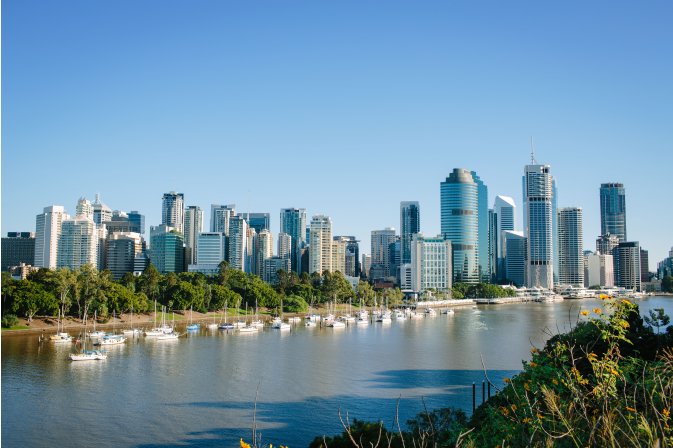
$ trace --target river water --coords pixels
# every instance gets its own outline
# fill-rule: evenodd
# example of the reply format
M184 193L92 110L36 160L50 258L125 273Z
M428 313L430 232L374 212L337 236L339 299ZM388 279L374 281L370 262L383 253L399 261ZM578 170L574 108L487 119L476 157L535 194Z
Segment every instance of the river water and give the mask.
M531 346L541 348L551 335L567 331L577 320L580 308L590 310L602 302L584 300L544 304L534 303L455 308L455 314L341 329L293 327L289 333L267 328L255 335L203 329L172 342L140 338L109 349L107 361L70 362L66 357L73 347L38 343L37 335L2 337L2 445L7 447L100 446L132 447L235 446L241 437L250 442L253 420L264 443L287 444L293 447L306 446L316 436L340 433L339 410L352 419L381 420L392 427L398 405L401 424L423 410L451 406L472 412L472 382L477 382L477 403L481 402L481 386L485 370L493 383L498 384L521 369L521 361L529 359ZM641 313L660 307L673 317L673 298L652 297L640 301Z

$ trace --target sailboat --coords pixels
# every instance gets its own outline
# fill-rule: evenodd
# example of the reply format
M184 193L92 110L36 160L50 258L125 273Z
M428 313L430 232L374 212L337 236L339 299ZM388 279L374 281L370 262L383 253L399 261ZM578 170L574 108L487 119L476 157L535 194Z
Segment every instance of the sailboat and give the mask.
M168 327L166 324L162 325L162 328L167 328L171 331L165 331L163 334L156 337L157 340L176 340L178 339L180 335L179 333L174 331L174 312L173 315L173 323L171 327Z
M136 337L140 336L141 332L142 333L140 329L136 328L131 328L123 330L123 334L127 336ZM131 326L133 326L133 306L131 306Z
M94 345L104 346L121 344L126 342L127 338L122 335L114 334L114 325L116 317L114 310L113 312L113 332L105 335L97 341Z
M107 354L103 351L99 350L86 350L86 338L83 338L83 342L84 346L79 352L75 353L70 353L68 358L72 361L104 360L107 358ZM85 329L84 334L86 334L86 320L85 323Z
M250 326L256 327L261 330L264 326L264 325L263 321L259 319L258 312L257 300L256 299L255 306L255 313L253 319L250 324Z
M242 333L254 333L259 331L259 327L247 324L247 314L248 306L246 302L244 326L238 326L238 331Z
M87 335L91 339L99 339L105 336L105 332L101 331L96 331L97 312L95 311L94 310L93 331Z
M290 323L286 323L282 321L282 317L283 303L281 298L280 311L280 316L274 318L272 322L272 328L274 329L278 329L282 331L286 331L291 329Z
M213 322L208 324L207 327L208 329L212 330L216 330L218 327L218 325L216 321L216 314L213 314Z
M49 339L51 342L58 343L72 343L72 337L68 333L63 331L61 318L62 314L59 309L59 316L57 324L57 332L55 335L51 335Z
M224 322L219 324L218 329L223 330L232 330L235 328L233 324L227 322L227 308L226 303L223 309L224 313Z
M192 323L192 319L193 311L191 305L190 307L190 324L186 327L187 331L198 331L200 327L201 326L197 323Z

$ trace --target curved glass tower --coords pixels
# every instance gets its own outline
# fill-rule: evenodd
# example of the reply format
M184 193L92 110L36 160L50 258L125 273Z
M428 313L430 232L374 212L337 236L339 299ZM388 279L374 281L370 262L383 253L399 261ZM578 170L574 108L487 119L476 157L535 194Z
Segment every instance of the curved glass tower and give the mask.
M620 242L627 241L626 224L625 195L624 185L621 183L602 183L600 189L601 234L602 235L609 233L617 236Z
M445 182L441 182L441 232L443 237L451 241L453 256L453 280L457 282L476 283L480 282L479 273L479 260L478 251L479 247L478 204L478 186L470 171L463 169L454 169Z

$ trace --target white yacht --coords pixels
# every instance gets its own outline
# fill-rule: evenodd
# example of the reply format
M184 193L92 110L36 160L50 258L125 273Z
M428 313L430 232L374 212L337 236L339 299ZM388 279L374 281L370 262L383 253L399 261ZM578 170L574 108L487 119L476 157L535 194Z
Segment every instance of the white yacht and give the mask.
M107 358L107 354L100 350L84 350L79 353L71 353L68 358L73 361L101 360L105 360Z

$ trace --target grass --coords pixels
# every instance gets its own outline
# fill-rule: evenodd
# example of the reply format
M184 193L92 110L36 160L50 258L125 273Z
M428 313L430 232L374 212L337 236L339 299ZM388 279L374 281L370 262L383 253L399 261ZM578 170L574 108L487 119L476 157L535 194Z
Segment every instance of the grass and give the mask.
M2 330L27 330L31 328L29 326L21 325L16 325L8 328L4 328L3 326Z

